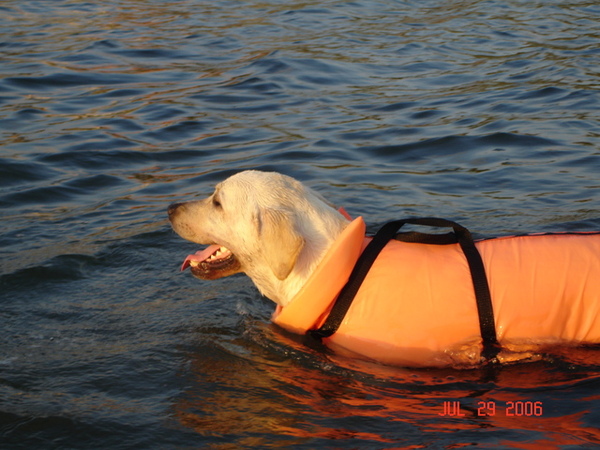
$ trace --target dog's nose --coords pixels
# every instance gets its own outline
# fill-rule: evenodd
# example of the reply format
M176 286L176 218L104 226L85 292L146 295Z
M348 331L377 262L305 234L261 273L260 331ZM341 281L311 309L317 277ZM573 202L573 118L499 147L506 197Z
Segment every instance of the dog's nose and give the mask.
M168 206L168 215L170 219L175 215L179 207L180 207L185 203L174 203Z

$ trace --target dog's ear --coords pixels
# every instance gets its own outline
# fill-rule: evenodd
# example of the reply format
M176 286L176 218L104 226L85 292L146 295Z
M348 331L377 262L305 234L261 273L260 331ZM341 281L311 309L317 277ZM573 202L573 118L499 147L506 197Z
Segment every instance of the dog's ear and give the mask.
M260 238L261 248L266 262L278 279L283 280L290 274L305 243L303 237L297 232L294 219L289 214L284 211L272 209L263 209L258 216L258 229Z

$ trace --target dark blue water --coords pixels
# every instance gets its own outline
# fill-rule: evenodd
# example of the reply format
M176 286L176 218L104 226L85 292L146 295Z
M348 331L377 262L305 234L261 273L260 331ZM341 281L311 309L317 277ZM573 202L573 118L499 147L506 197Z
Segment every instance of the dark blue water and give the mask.
M333 357L307 347L270 325L271 302L261 297L244 275L206 283L177 272L183 256L196 249L172 233L165 218L168 203L209 193L216 182L237 171L250 168L280 171L299 178L354 215L364 215L371 229L391 218L435 215L457 220L484 237L524 231L600 230L600 8L596 1L466 1L456 2L373 0L342 1L142 1L4 0L0 5L0 442L2 448L362 448L590 448L600 443L600 356L596 350L583 350L548 360L493 371L421 370L390 368ZM456 416L439 416L447 405Z

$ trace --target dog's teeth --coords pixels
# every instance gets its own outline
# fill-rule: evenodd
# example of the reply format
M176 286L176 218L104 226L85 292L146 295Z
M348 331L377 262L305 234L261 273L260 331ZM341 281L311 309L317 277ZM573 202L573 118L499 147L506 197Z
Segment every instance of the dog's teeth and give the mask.
M228 251L225 247L221 246L217 251L204 260L207 262L211 262L215 260L220 258L222 254ZM195 261L191 261L190 264L191 266L195 267L199 265L199 263Z

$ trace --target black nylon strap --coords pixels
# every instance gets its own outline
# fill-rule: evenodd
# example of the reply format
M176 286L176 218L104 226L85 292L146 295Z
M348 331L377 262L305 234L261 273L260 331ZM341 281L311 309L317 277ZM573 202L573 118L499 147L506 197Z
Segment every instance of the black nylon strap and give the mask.
M389 241L394 238L407 242L435 244L441 245L459 243L468 263L474 288L477 305L481 335L483 342L483 349L482 356L487 360L493 359L499 351L499 344L496 337L494 317L489 288L482 259L475 245L471 234L467 229L456 223L448 220L436 218L420 218L399 220L387 223L378 231L359 258L346 285L342 289L329 315L322 326L315 330L308 330L308 334L317 339L329 337L335 333L341 324L354 298L377 256ZM412 232L395 235L404 224L410 224L435 227L451 227L455 233L436 235Z

